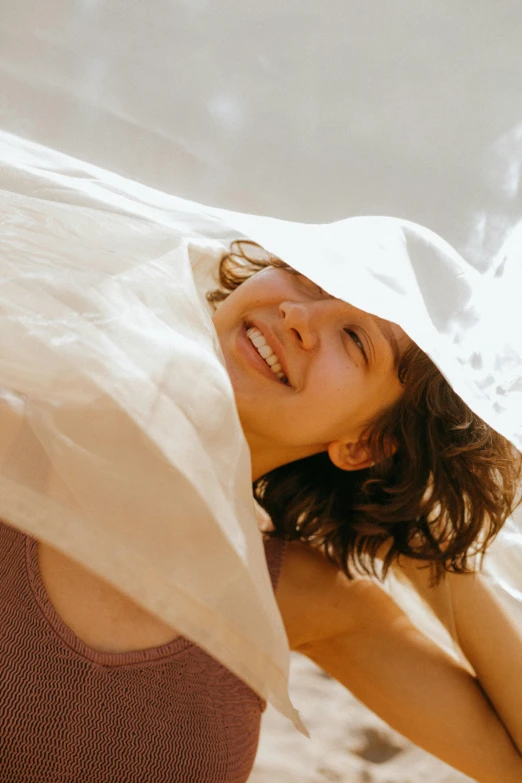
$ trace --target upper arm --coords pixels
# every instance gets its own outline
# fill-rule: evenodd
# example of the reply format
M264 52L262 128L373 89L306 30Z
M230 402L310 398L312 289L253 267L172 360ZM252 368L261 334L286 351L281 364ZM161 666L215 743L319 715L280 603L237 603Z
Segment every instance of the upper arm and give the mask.
M397 730L425 749L479 781L490 783L522 779L522 760L502 722L486 697L477 679L419 631L382 588L370 579L348 580L318 553L297 544L290 546L277 596L292 648L306 655L344 685L359 699Z
M285 626L291 649L299 651L306 645L349 631L358 625L360 620L357 611L361 604L356 595L360 589L360 583L370 580L350 580L321 553L299 542L290 542L287 548L276 593L276 597Z

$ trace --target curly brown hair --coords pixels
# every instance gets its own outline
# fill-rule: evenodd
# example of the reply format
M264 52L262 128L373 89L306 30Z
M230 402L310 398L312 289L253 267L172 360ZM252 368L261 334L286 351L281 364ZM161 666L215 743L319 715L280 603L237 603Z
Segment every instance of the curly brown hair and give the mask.
M363 470L348 472L336 467L325 452L281 466L254 481L254 496L271 518L277 535L308 542L319 548L351 578L357 572L384 578L391 564L403 556L431 563L433 583L438 582L445 572L468 573L475 570L477 562L520 501L519 494L522 471L522 455L504 438L473 413L455 392L432 361L415 343L404 354L398 364L398 377L405 391L399 400L369 423L364 434L376 464ZM216 306L255 272L272 265L295 271L254 242L239 240L222 256L219 268L219 288L209 293L207 299ZM390 456L389 443L397 446Z

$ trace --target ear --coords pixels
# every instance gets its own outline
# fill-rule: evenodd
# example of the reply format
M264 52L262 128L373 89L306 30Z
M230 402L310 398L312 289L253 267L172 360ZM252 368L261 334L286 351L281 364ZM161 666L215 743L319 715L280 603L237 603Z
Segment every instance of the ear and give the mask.
M327 450L331 461L337 467L343 470L350 471L360 470L372 466L374 463L373 457L369 449L367 442L363 440L355 442L349 442L335 441L330 443Z

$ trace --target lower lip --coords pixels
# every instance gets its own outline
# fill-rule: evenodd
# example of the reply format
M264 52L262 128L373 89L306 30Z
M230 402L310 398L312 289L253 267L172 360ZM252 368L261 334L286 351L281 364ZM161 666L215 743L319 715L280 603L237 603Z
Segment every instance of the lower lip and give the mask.
M257 351L248 337L246 333L246 327L244 324L238 335L238 346L241 356L245 358L249 364L264 375L269 379L281 385L283 384L276 376Z

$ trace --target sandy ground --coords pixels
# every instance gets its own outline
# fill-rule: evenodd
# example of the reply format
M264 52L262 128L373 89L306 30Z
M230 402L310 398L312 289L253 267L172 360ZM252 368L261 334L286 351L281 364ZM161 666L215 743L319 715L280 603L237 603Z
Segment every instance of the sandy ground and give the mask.
M305 738L271 708L265 713L258 755L249 783L356 783L470 783L471 779L459 773L413 745L391 729L335 681L323 673L307 659L296 655L293 662L291 689L294 702L311 734L311 741Z

